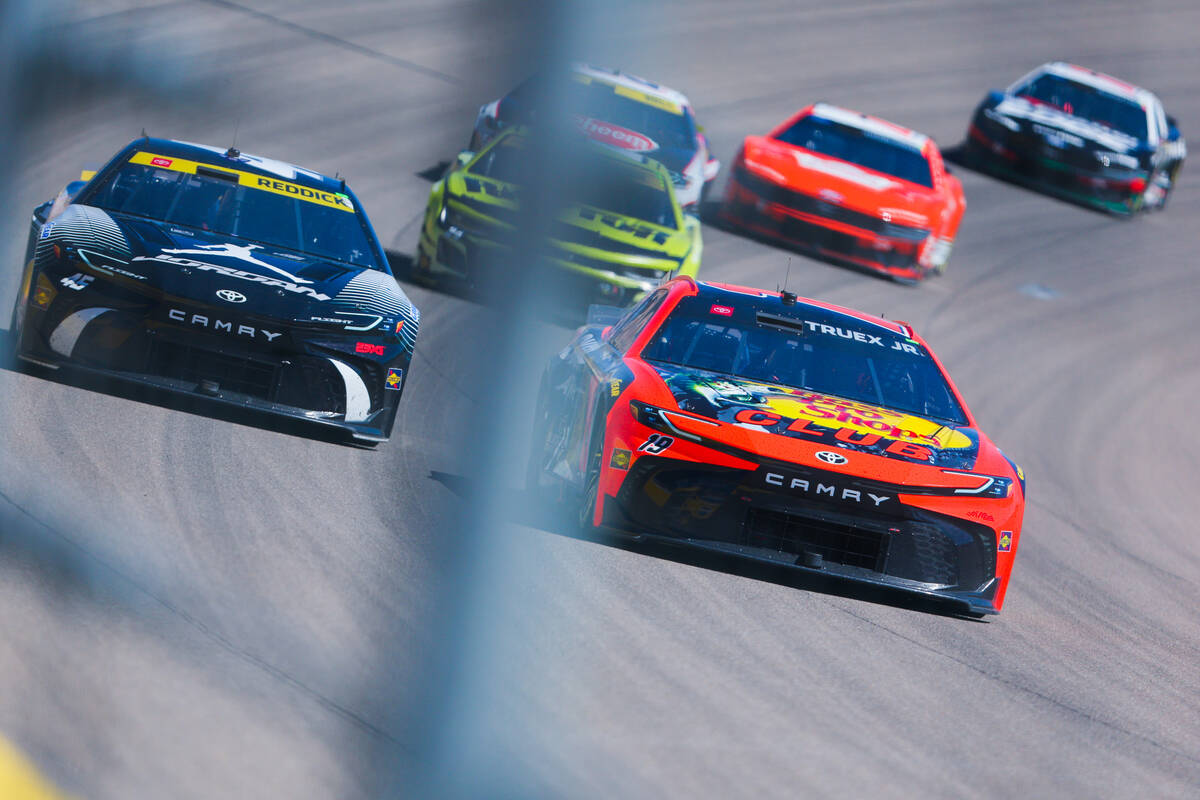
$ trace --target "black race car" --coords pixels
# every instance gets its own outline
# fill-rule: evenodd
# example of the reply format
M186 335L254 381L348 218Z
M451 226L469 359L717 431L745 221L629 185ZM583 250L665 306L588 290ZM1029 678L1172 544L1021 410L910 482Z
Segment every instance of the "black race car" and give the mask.
M969 126L964 156L968 164L1102 210L1127 216L1143 209L1164 209L1186 155L1186 146L1174 119L1167 115L1155 94L1107 75L1070 64L1057 62L1042 65L1002 92L993 91L979 104Z
M88 180L70 183L57 198L34 209L25 266L10 326L13 356L29 364L93 372L339 428L365 443L385 441L391 433L418 331L420 315L397 283L369 221L345 182L280 162L228 150L147 137L133 141Z

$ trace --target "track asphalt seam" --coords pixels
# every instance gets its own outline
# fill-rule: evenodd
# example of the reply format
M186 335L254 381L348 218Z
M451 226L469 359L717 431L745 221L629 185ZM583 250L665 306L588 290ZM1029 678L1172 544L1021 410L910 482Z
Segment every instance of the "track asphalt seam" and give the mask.
M460 86L463 82L458 78L447 73L352 42L287 20L268 13L256 10L228 0L203 0L203 2L247 15L270 23L315 40L320 41L399 68L420 74L451 85Z
M910 643L921 649L944 658L988 679L1034 697L1081 718L1086 721L1109 729L1132 739L1139 740L1163 751L1194 764L1200 764L1200 758L1173 749L1149 737L1126 729L1105 720L1096 717L1083 710L1005 677L991 673L951 654L942 651L850 610L831 603L826 603L848 615L889 633L902 640Z
M394 736L280 669L237 645L196 618L157 594L117 567L94 553L74 539L36 516L0 490L0 500L80 554L86 559L101 567L196 630L233 656L257 668L275 679L292 687L326 709L344 718L370 733L405 749L405 745ZM8 532L0 531L0 538Z

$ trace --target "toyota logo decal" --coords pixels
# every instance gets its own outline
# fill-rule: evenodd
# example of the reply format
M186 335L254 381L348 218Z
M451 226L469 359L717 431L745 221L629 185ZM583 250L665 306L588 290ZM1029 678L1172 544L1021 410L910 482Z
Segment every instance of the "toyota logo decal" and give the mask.
M824 463L834 465L841 465L847 463L848 459L840 453L829 451L821 451L816 453L816 458Z
M236 291L227 289L221 289L216 292L217 297L228 302L235 303L242 303L246 301L246 296Z

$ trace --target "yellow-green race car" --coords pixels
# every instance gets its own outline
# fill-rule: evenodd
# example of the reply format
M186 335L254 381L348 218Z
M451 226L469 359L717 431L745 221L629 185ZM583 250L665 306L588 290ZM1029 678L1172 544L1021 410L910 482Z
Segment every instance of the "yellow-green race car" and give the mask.
M583 300L622 306L639 298L665 278L697 275L702 249L699 219L683 212L675 196L670 173L658 162L582 141L572 159L571 176L558 176L562 205L550 227L547 244L548 258ZM524 176L530 173L531 140L527 129L515 128L504 131L478 153L462 152L450 170L433 186L422 226L416 261L416 277L432 282L455 282L475 287L494 274L516 226Z

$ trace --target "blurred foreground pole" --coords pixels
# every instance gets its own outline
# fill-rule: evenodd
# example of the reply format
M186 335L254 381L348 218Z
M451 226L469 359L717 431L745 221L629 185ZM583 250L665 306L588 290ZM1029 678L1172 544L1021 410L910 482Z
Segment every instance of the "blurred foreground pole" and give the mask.
M525 798L539 796L536 781L511 754L522 734L509 726L503 708L519 695L538 692L535 685L512 686L523 637L551 615L555 598L537 597L529 559L522 555L522 534L514 520L530 518L532 500L523 491L523 456L529 447L524 434L533 413L530 386L518 386L519 376L539 375L544 344L546 310L580 305L577 297L565 296L538 256L561 201L569 140L578 138L564 130L567 121L543 114L530 134L520 220L509 261L496 266L495 278L482 288L484 314L491 334L477 345L484 351L482 374L468 376L481 405L459 432L447 432L446 446L457 446L474 468L467 476L470 493L455 526L445 529L441 566L446 577L432 624L436 646L425 671L428 681L417 708L404 716L411 725L402 738L411 748L403 760L416 762L416 774L401 774L389 788L402 796L433 798ZM525 21L524 48L512 66L519 78L543 72L546 76L536 108L564 108L567 63L579 59L619 65L621 54L613 50L620 29L633 17L633 6L618 2L564 2L529 0L522 2L494 2L483 7L480 13ZM540 731L539 736L553 738L554 731Z

